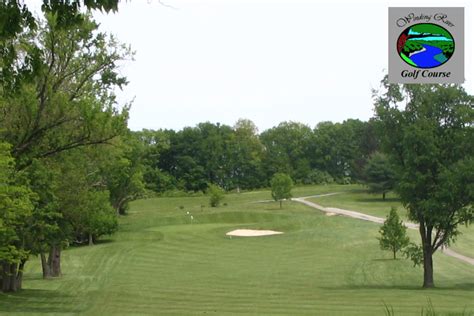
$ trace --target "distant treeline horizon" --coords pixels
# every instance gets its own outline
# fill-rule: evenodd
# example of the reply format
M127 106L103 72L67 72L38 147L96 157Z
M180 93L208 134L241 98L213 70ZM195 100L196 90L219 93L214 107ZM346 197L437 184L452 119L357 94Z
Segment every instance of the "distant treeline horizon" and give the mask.
M364 169L370 156L379 149L379 142L376 131L376 122L372 119L365 121L357 119L348 119L339 124L328 121L318 123L314 129L303 123L291 121L284 121L273 127L259 133L255 124L249 119L240 119L232 126L218 123L204 122L192 127L185 127L179 130L167 129L133 131L132 135L143 145L143 175L146 188L159 193L172 190L204 192L210 184L215 184L227 190L255 189L268 186L271 178L277 171L289 174L296 184L346 183L356 183L364 180Z

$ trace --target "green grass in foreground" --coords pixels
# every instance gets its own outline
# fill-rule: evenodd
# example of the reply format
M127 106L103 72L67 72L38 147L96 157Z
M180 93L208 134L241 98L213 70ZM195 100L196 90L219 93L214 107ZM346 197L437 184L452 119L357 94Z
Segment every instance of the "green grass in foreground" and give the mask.
M73 248L64 252L63 278L45 281L41 279L39 260L34 259L28 264L24 284L25 290L17 294L0 294L0 315L65 315L69 314L100 315L208 315L385 315L385 305L392 306L396 315L418 315L430 299L437 313L474 311L474 267L441 254L435 255L435 281L438 288L430 290L421 290L422 270L405 260L390 260L391 253L380 251L376 240L378 225L342 217L329 217L301 204L286 202L280 211L277 203L253 203L270 198L268 191L226 195L227 206L216 209L206 207L201 212L201 204L207 204L207 198L163 198L135 201L129 215L121 219L120 232L108 241L92 247ZM263 228L285 231L283 235L253 238L227 238L224 233L237 228ZM327 193L327 187L297 188L295 195ZM194 216L193 222L187 212Z

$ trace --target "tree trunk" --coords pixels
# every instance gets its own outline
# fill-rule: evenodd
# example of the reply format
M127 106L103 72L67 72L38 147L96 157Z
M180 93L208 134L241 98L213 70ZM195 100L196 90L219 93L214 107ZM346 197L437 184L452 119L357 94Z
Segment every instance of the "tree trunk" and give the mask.
M423 288L434 288L433 267L433 251L431 243L432 239L432 231L433 227L429 225L425 225L425 221L420 221L420 225L419 229L422 241L423 255L423 263L424 275Z
M22 289L23 272L25 264L26 264L26 260L24 260L20 262L17 273L16 278L16 285L17 291Z
M116 214L119 215L125 215L126 213L124 206L130 199L130 197L124 197L117 203L116 210Z
M278 201L280 202L280 209L282 209L282 200Z
M10 265L12 264L5 262L3 262L2 265L2 286L1 288L2 292L9 292L11 287L10 285L12 280L10 274L10 269L11 271Z
M17 284L17 265L16 263L14 264L10 264L10 279L9 283L10 285L10 289L7 291L14 292L18 291Z
M432 288L434 287L433 268L433 255L431 250L431 246L428 247L423 247L423 259L424 277L423 288Z
M393 250L393 259L396 260L396 250Z
M89 246L90 246L94 245L93 241L93 237L91 233L89 233Z
M2 263L1 290L3 292L16 292L21 290L22 285L23 269L26 262L25 260L20 263L21 264L4 262Z
M45 254L43 253L40 254L42 269L43 277L44 279L52 277L51 272L51 268L49 264Z
M383 200L385 200L386 196L386 192L383 192Z
M61 270L60 260L61 256L61 247L57 245L53 245L55 246L51 246L48 261L51 277L59 277L62 275Z

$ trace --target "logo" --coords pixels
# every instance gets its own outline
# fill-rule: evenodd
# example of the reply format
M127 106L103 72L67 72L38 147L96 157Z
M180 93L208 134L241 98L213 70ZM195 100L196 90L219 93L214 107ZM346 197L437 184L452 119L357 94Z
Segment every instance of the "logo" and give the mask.
M444 84L455 83L459 84L465 82L464 73L464 8L460 7L390 7L388 21L388 83L415 84Z
M397 42L397 52L402 60L411 66L423 69L429 69L437 67L447 62L453 55L455 47L455 42L450 32L440 25L429 23L420 23L407 27L399 36Z

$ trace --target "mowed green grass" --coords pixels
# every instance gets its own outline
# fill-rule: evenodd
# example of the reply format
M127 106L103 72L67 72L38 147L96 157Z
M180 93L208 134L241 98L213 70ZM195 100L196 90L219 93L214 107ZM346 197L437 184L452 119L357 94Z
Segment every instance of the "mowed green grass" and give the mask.
M329 187L334 192L339 192L335 195L325 196L310 198L308 200L327 207L334 207L356 211L380 217L386 217L392 207L396 207L400 216L407 221L407 211L400 202L399 198L392 192L388 192L384 201L381 194L371 194L367 192L367 188L361 185L352 185L349 186ZM452 249L467 256L474 258L474 225L468 226L460 226L460 234L451 246ZM417 233L409 233L415 242L419 240Z
M376 224L338 216L330 217L297 202L285 202L283 211L273 202L257 202L270 199L269 191L227 195L225 202L229 205L218 208L200 207L208 202L206 197L182 198L162 198L143 200L132 203L130 214L120 219L120 231L106 242L90 247L72 248L64 252L63 268L64 276L58 280L41 280L39 260L33 258L28 264L24 284L25 290L17 294L0 294L0 315L10 315L201 315L384 315L384 304L394 307L395 315L419 315L430 299L437 313L474 312L474 267L440 254L435 256L435 281L438 288L430 290L421 289L423 271L405 260L390 260L391 253L379 250L376 238L378 229ZM227 237L224 233L237 228L256 228L282 230L285 234L265 237ZM333 186L297 188L294 195L310 195L354 188Z

